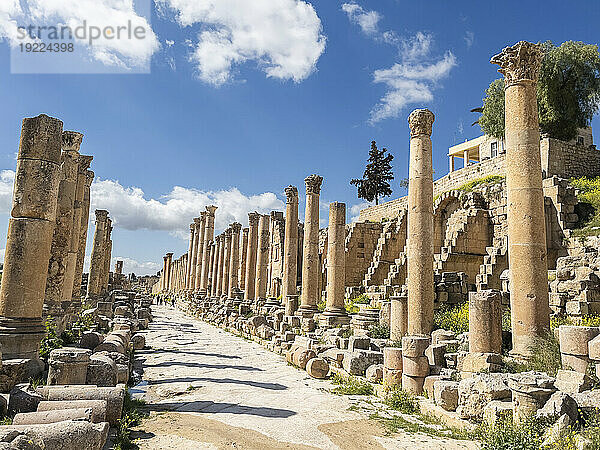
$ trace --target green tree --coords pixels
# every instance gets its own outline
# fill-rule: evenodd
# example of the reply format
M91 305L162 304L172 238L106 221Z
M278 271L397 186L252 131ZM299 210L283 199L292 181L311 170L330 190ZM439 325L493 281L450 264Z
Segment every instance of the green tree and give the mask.
M372 141L367 165L362 179L352 179L349 184L357 186L358 193L358 197L368 201L374 201L378 205L379 198L391 195L392 191L389 181L394 180L391 163L394 155L386 154L388 150L385 148L379 150L376 145L376 141Z
M578 128L589 126L591 119L598 111L600 103L600 56L597 45L585 44L581 42L567 41L557 47L549 41L543 44L544 57L542 61L537 91L538 107L541 132L558 139L569 140L575 138ZM492 82L486 92L482 114L479 123L484 133L501 139L504 134L504 81L500 79Z

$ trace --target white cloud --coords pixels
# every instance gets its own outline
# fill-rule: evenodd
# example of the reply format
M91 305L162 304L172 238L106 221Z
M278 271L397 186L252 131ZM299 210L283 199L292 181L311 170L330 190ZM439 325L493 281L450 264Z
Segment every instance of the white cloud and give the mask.
M363 203L356 204L351 206L349 211L351 216L350 218L350 222L353 223L353 222L357 222L359 217L360 211L368 207L373 206L373 203L369 202L361 202Z
M165 11L170 10L175 12L177 22L183 27L191 27L198 24L202 26L190 57L198 70L199 79L216 87L231 81L234 67L253 60L265 72L268 77L299 82L306 78L315 70L317 62L324 50L326 39L322 32L322 24L313 7L305 1L295 0L156 0L159 7Z
M156 262L152 261L140 262L132 258L124 257L116 256L118 257L112 257L111 266L111 271L114 271L115 266L117 260L123 261L123 274L128 275L132 272L138 276L149 275L155 275L157 271L162 270L162 265Z
M382 17L377 11L365 11L362 7L352 1L351 3L345 3L342 5L342 9L347 15L350 21L360 26L361 30L366 34L374 34L378 32L378 23Z
M272 210L282 210L285 204L273 193L268 192L256 195L244 195L236 188L217 191L204 191L176 186L167 194L157 199L146 199L142 189L135 187L124 187L117 181L96 179L91 187L92 209L108 209L115 226L129 230L147 229L168 231L184 239L189 239L189 225L207 205L213 204L219 207L216 213L216 231L224 230L231 222L238 221L246 226L248 219L247 213L255 210L266 215Z
M405 41L401 45L401 62L394 64L391 68L376 70L373 74L373 83L384 83L388 89L377 105L371 110L369 122L373 124L385 119L397 117L404 107L410 104L421 103L427 103L433 101L433 90L441 79L447 77L451 70L457 63L456 57L449 50L438 62L433 62L430 57L432 39L430 35L418 32L414 37Z
M15 175L15 171L11 170L2 170L0 173L0 213L10 213L12 205L12 199L13 187Z
M90 45L88 41L90 33L88 30L86 39L80 39L74 35L74 39L77 43L87 46L90 57L108 66L113 66L129 69L149 64L151 57L160 47L159 41L145 17L138 15L133 6L133 0L112 0L108 1L88 0L29 0L23 3L26 8L21 9L19 0L2 0L0 7L0 37L8 40L11 45L17 45L17 20L21 24L39 26L68 26L73 30L83 25L84 20L88 28L97 26L101 31L108 27L113 27L113 37L107 39L104 34ZM141 26L144 30L144 39L114 38L118 27L130 27L131 31Z
M474 33L471 31L466 31L465 37L464 38L467 48L469 48L473 45L475 37Z

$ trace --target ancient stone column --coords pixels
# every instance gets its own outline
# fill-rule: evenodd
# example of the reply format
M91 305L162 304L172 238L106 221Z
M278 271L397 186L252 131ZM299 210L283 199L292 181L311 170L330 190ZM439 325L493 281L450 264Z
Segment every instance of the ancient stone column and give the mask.
M254 300L256 294L255 289L256 285L255 281L256 275L256 262L258 242L258 227L260 215L255 212L248 214L249 220L249 232L246 267L245 282L245 291L244 300Z
M95 213L96 217L94 237L90 261L90 268L88 278L88 285L87 296L91 299L95 300L100 293L102 273L104 267L103 263L105 254L105 246L106 230L108 218L108 211L104 210L96 210Z
M321 316L320 320L324 325L331 326L349 323L349 318L345 308L344 300L345 296L345 243L346 233L345 229L346 219L346 207L345 203L331 202L329 210L328 245L327 254L327 288L326 308Z
M45 330L41 320L53 232L55 226L58 190L60 179L60 167L63 124L60 120L43 115L33 118L27 118L23 120L14 185L12 207L7 236L3 275L0 290L0 343L2 347L3 359L22 358L38 359L39 344L44 335Z
M433 263L433 191L432 148L431 137L434 114L426 109L417 109L411 113L408 119L411 132L409 174L408 205L407 271L408 301L408 334L414 336L431 334L433 325L434 288Z
M161 276L161 292L165 292L167 288L167 276L168 270L167 268L168 260L167 256L163 256L163 268Z
M407 334L408 328L408 298L405 292L400 295L390 297L391 302L390 315L390 339L393 341L399 341Z
M298 311L303 316L312 316L317 310L317 304L320 298L319 285L320 268L319 265L319 199L321 186L323 178L314 174L309 176L305 179L306 189L306 204L304 234L304 245L303 256L302 279L301 305Z
M85 170L85 176L81 212L80 231L79 236L76 269L73 286L72 297L72 308L80 307L81 299L81 288L87 239L90 203L90 187L93 181L94 176L94 172L90 170ZM93 158L86 156L80 156L80 158Z
M101 284L100 293L104 294L108 292L109 282L110 267L111 263L112 249L112 242L111 235L113 227L112 226L112 220L109 218L107 221L106 235L105 242L105 250L103 262L103 266Z
M73 294L73 288L77 275L77 263L81 232L81 222L83 214L84 200L86 184L87 172L93 158L92 156L79 155L77 162L77 173L75 194L75 198L73 208L73 215L69 245L67 256L67 263L65 271L65 281L63 285L63 291L62 295L64 307L70 307L75 306L78 312L80 305L80 292L75 305L72 304ZM80 141L74 140L72 145L76 145L77 151L79 151ZM65 136L63 133L63 146L65 146Z
M212 278L213 268L215 259L216 245L214 240L209 242L210 255L209 256L208 264L210 268L208 275L208 280L209 280L206 291L200 291L205 293L205 297L209 297L212 296L212 282L210 281Z
M225 236L222 232L222 234L218 236L219 250L217 260L216 283L217 291L216 289L216 294L219 298L222 294L223 280L224 262L225 244Z
M502 353L502 315L501 292L494 290L485 290L478 292L469 292L469 352L474 353Z
M229 284L230 264L232 248L232 229L228 228L225 232L225 246L224 257L223 266L224 264L222 287L222 295L227 295L229 291Z
M282 287L282 298L285 304L289 302L288 296L297 296L297 268L298 246L298 189L294 186L289 186L285 189L286 199L285 238L284 249L284 267Z
M211 296L216 297L217 288L218 282L218 266L219 260L220 242L221 238L219 235L214 238L214 255L211 272Z
M513 345L514 355L528 356L534 340L549 330L549 313L546 240L540 149L540 139L536 89L542 56L539 45L522 41L492 57L491 62L500 66L499 72L505 76L505 121L508 248L511 294L511 314Z
M212 267L207 259L208 255L208 250L210 243L214 238L215 214L217 207L212 205L206 207L206 216L205 229L203 239L203 255L206 255L202 258L203 262L201 272L200 289L204 292L207 288L209 281L209 274ZM213 277L213 285L214 283L214 275Z
M46 284L43 317L52 317L60 333L65 327L65 312L62 307L62 301L70 300L70 296L63 298L68 260L73 223L74 207L76 192L78 164L79 155L78 151L83 135L75 132L65 131L62 138L61 171L61 179L59 185L55 225L53 234L47 280Z
M196 239L196 228L195 223L191 223L189 227L190 227L190 235L188 247L188 255L192 255L194 250L194 242ZM188 258L186 265L186 277L185 281L186 289L191 289L192 287L191 277L192 273L191 265L194 258Z
M204 237L206 221L206 212L201 212L200 217L194 219L195 235L192 251L191 270L191 289L196 292L200 287L202 264L204 245Z
M172 272L173 268L172 265L172 261L173 253L170 252L166 254L167 260L167 267L166 286L166 290L167 292L171 292L172 288L172 277L173 273Z
M256 257L255 295L255 301L261 300L265 300L267 295L268 279L268 268L269 242L270 232L269 234L270 220L270 215L261 215L259 220L258 231L258 241Z
M237 222L230 224L232 237L231 241L231 245L229 269L228 298L234 298L234 297L239 289L239 282L238 278L239 274L239 252L241 224Z
M116 261L115 270L115 274L118 275L122 275L123 269L123 262L122 260L118 260Z
M245 280L247 257L249 228L243 228L242 233L240 253L239 282L239 287L242 291L245 290Z

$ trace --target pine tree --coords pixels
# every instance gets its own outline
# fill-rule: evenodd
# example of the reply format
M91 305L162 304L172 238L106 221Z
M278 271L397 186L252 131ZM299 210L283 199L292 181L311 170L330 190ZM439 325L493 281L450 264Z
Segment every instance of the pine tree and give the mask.
M385 148L379 150L376 145L376 141L372 141L367 164L362 179L352 179L349 184L357 186L358 193L358 197L370 202L373 201L378 205L379 198L391 195L392 191L389 181L394 179L391 163L394 155L386 154L388 150Z

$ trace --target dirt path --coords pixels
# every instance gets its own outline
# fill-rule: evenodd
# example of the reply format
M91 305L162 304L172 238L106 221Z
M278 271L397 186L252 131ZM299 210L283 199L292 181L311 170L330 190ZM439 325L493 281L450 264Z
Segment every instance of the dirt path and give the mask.
M134 390L135 396L144 396L151 412L135 434L136 443L142 449L312 449L453 449L476 448L472 443L433 438L419 434L400 433L393 436L386 436L385 430L379 423L368 419L368 412L359 412L349 409L362 400L357 398L337 396L328 392L332 385L328 382L312 379L304 372L288 365L283 357L268 351L258 344L238 337L167 307L154 307L155 320L146 334L146 343L151 348L137 354L144 366L144 382Z

